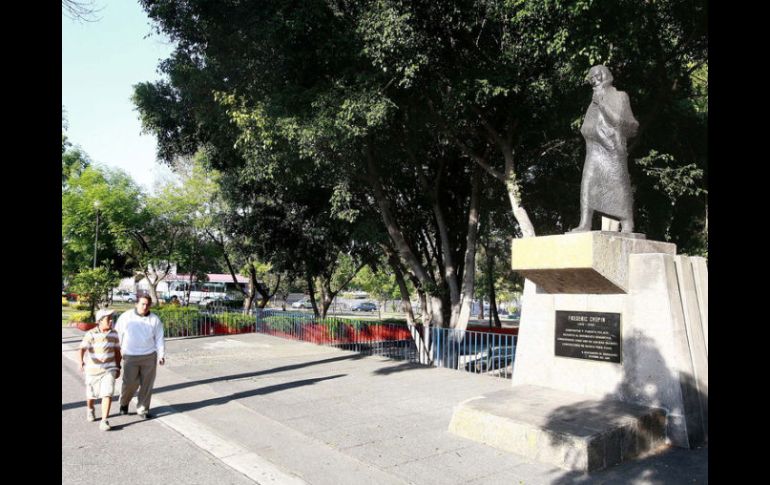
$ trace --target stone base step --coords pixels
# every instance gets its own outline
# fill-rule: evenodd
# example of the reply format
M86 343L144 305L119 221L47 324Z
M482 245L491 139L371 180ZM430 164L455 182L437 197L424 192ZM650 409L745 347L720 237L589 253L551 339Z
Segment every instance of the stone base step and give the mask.
M522 385L465 401L456 407L448 431L460 436L568 470L597 471L624 461L646 455L666 445L666 414L664 410L610 400L600 400L589 396L530 385Z

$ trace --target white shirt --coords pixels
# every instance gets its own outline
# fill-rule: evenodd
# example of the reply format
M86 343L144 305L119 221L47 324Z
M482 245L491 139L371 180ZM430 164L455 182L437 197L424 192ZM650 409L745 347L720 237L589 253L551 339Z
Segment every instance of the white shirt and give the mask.
M121 351L122 355L138 356L151 354L156 351L158 359L165 358L165 353L164 332L162 323L157 315L150 313L146 316L142 316L137 313L135 309L121 313L114 328L117 332L119 337Z

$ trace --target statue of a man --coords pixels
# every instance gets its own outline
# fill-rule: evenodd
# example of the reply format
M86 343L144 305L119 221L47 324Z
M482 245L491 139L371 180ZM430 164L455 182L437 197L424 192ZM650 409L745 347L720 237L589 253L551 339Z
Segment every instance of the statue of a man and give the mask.
M622 232L627 233L633 232L633 201L627 161L627 138L635 136L638 126L631 109L628 95L612 86L613 77L608 68L598 64L590 69L586 80L593 88L592 101L587 110L581 131L586 143L586 154L582 176L580 204L581 215L579 225L570 232L590 231L594 211L619 220Z

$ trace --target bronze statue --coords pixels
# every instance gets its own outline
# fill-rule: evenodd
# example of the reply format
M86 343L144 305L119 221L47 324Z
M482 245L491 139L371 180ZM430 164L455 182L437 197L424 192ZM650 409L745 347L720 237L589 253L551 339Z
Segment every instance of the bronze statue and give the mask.
M633 200L627 161L626 139L635 136L638 126L631 109L628 95L612 86L613 77L608 68L602 65L596 65L589 70L586 80L593 88L592 101L587 110L580 132L586 141L586 152L581 185L580 209L581 213L580 224L570 232L590 231L594 211L619 220L622 232L627 233L633 232Z

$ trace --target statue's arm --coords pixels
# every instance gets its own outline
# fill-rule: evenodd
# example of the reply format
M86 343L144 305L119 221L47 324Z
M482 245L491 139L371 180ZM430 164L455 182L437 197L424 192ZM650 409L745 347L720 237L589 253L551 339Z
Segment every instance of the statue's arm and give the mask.
M616 127L620 125L622 120L623 104L624 102L621 96L616 97L609 94L606 94L601 97L595 96L593 101L597 106L606 120L611 126ZM628 104L628 99L626 95L625 103Z
M635 118L631 108L630 101L628 95L624 92L620 92L622 106L623 120L625 127L626 137L632 137L636 135L639 125L638 121Z

